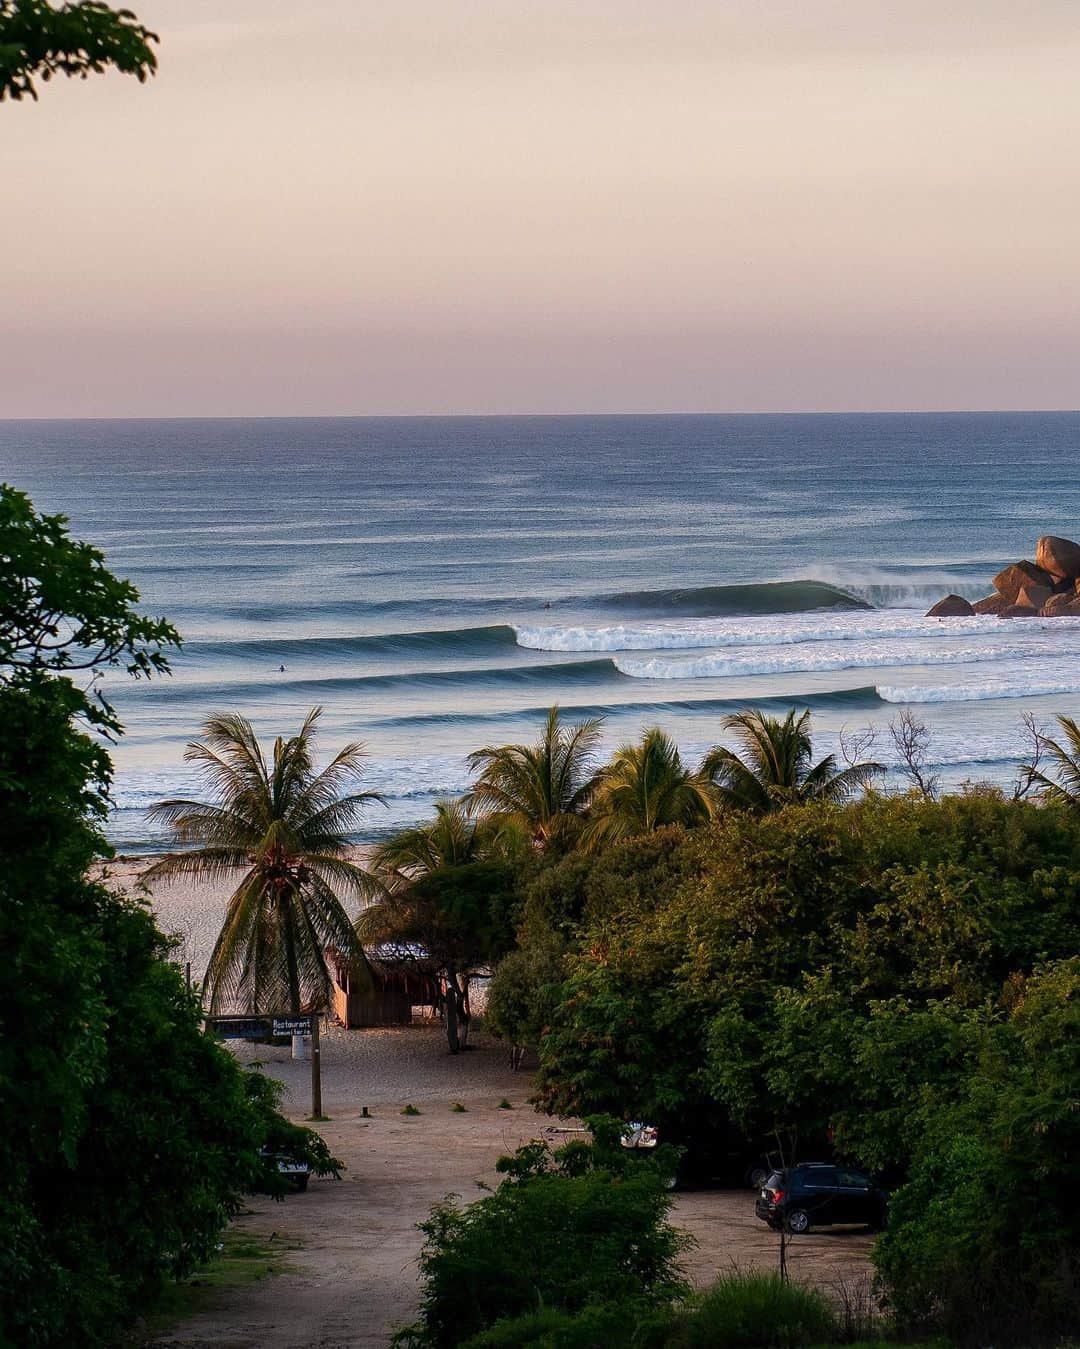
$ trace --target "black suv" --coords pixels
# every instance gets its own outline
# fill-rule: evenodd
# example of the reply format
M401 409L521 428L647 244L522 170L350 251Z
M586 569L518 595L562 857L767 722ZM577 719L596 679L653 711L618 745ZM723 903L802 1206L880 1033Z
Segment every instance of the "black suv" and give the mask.
M808 1162L785 1170L772 1172L767 1178L755 1205L756 1215L775 1229L784 1226L794 1234L805 1234L811 1227L838 1224L864 1224L876 1229L884 1225L887 1202L887 1194L865 1173L840 1165Z

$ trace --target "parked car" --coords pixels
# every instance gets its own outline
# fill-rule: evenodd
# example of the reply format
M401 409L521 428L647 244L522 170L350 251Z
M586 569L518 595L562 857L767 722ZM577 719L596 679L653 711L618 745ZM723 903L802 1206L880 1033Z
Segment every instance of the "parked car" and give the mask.
M887 1194L868 1174L845 1166L829 1163L805 1163L783 1170L773 1171L766 1180L755 1205L756 1216L775 1228L783 1227L794 1234L804 1234L813 1227L840 1224L863 1224L875 1229L884 1225L887 1207Z

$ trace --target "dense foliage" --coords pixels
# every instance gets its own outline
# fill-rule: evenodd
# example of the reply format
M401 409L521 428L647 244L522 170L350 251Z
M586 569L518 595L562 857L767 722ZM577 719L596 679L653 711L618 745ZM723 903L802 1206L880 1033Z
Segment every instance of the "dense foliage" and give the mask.
M0 774L0 1138L0 1346L115 1345L134 1316L147 1308L163 1279L185 1274L210 1254L225 1222L249 1188L281 1188L260 1151L269 1145L305 1155L322 1172L335 1170L320 1140L279 1118L270 1085L244 1072L201 1028L201 1014L148 910L93 877L92 870L108 852L98 828L106 806L110 766L102 744L78 724L88 716L87 696L59 666L11 658L34 625L16 605L0 616ZM1 548L6 595L51 595L48 628L84 627L91 603L68 568L72 545L56 522L31 519L13 548L9 531ZM109 633L104 659L123 651L138 669L144 641L167 633L130 614L136 595L85 554L99 598L92 601L98 632ZM15 515L27 524L24 498L14 504Z
M543 1308L570 1316L594 1315L605 1305L642 1312L665 1306L686 1290L676 1260L686 1241L665 1220L671 1199L663 1184L664 1157L635 1156L618 1146L619 1126L598 1120L594 1143L576 1142L554 1152L541 1143L529 1144L498 1163L505 1178L493 1193L463 1209L450 1200L436 1207L423 1229L427 1240L420 1261L424 1287L420 1320L400 1337L400 1342L416 1349L453 1349L505 1322ZM529 1342L501 1338L497 1332L475 1342L486 1344Z
M1007 799L981 789L941 800L871 796L843 806L818 801L761 814L730 810L697 830L664 829L591 858L572 856L548 868L528 889L516 953L498 970L492 991L493 1019L503 1035L539 1048L539 1098L549 1110L649 1119L693 1152L723 1139L757 1145L773 1136L804 1158L829 1148L901 1185L878 1257L884 1290L902 1323L975 1336L979 1326L1025 1323L1029 1337L1077 1325L1074 1194L1078 1191L1075 1033L1080 871L1080 818L1065 807Z

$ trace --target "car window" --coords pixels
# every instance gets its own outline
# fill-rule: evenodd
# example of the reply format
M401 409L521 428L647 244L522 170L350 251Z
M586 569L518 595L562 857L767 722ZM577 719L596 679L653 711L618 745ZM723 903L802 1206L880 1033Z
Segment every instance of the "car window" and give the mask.
M842 1169L838 1172L840 1185L849 1187L870 1188L872 1183L869 1177L863 1173L848 1169Z
M831 1187L837 1185L837 1172L834 1167L826 1166L816 1166L812 1168L801 1169L799 1177L802 1184L808 1186L822 1186Z
M778 1171L773 1171L767 1178L765 1182L765 1187L774 1189L780 1187L783 1181L783 1173Z

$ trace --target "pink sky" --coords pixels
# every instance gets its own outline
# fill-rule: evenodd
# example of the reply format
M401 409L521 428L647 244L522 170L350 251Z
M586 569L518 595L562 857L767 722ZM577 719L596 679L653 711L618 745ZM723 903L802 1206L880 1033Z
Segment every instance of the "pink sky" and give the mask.
M1074 0L904 0L606 0L393 0L147 0L130 4L162 36L160 76L144 88L117 75L43 88L41 103L0 106L0 149L6 201L0 228L5 323L0 334L0 416L154 415L1080 407L1080 12Z

